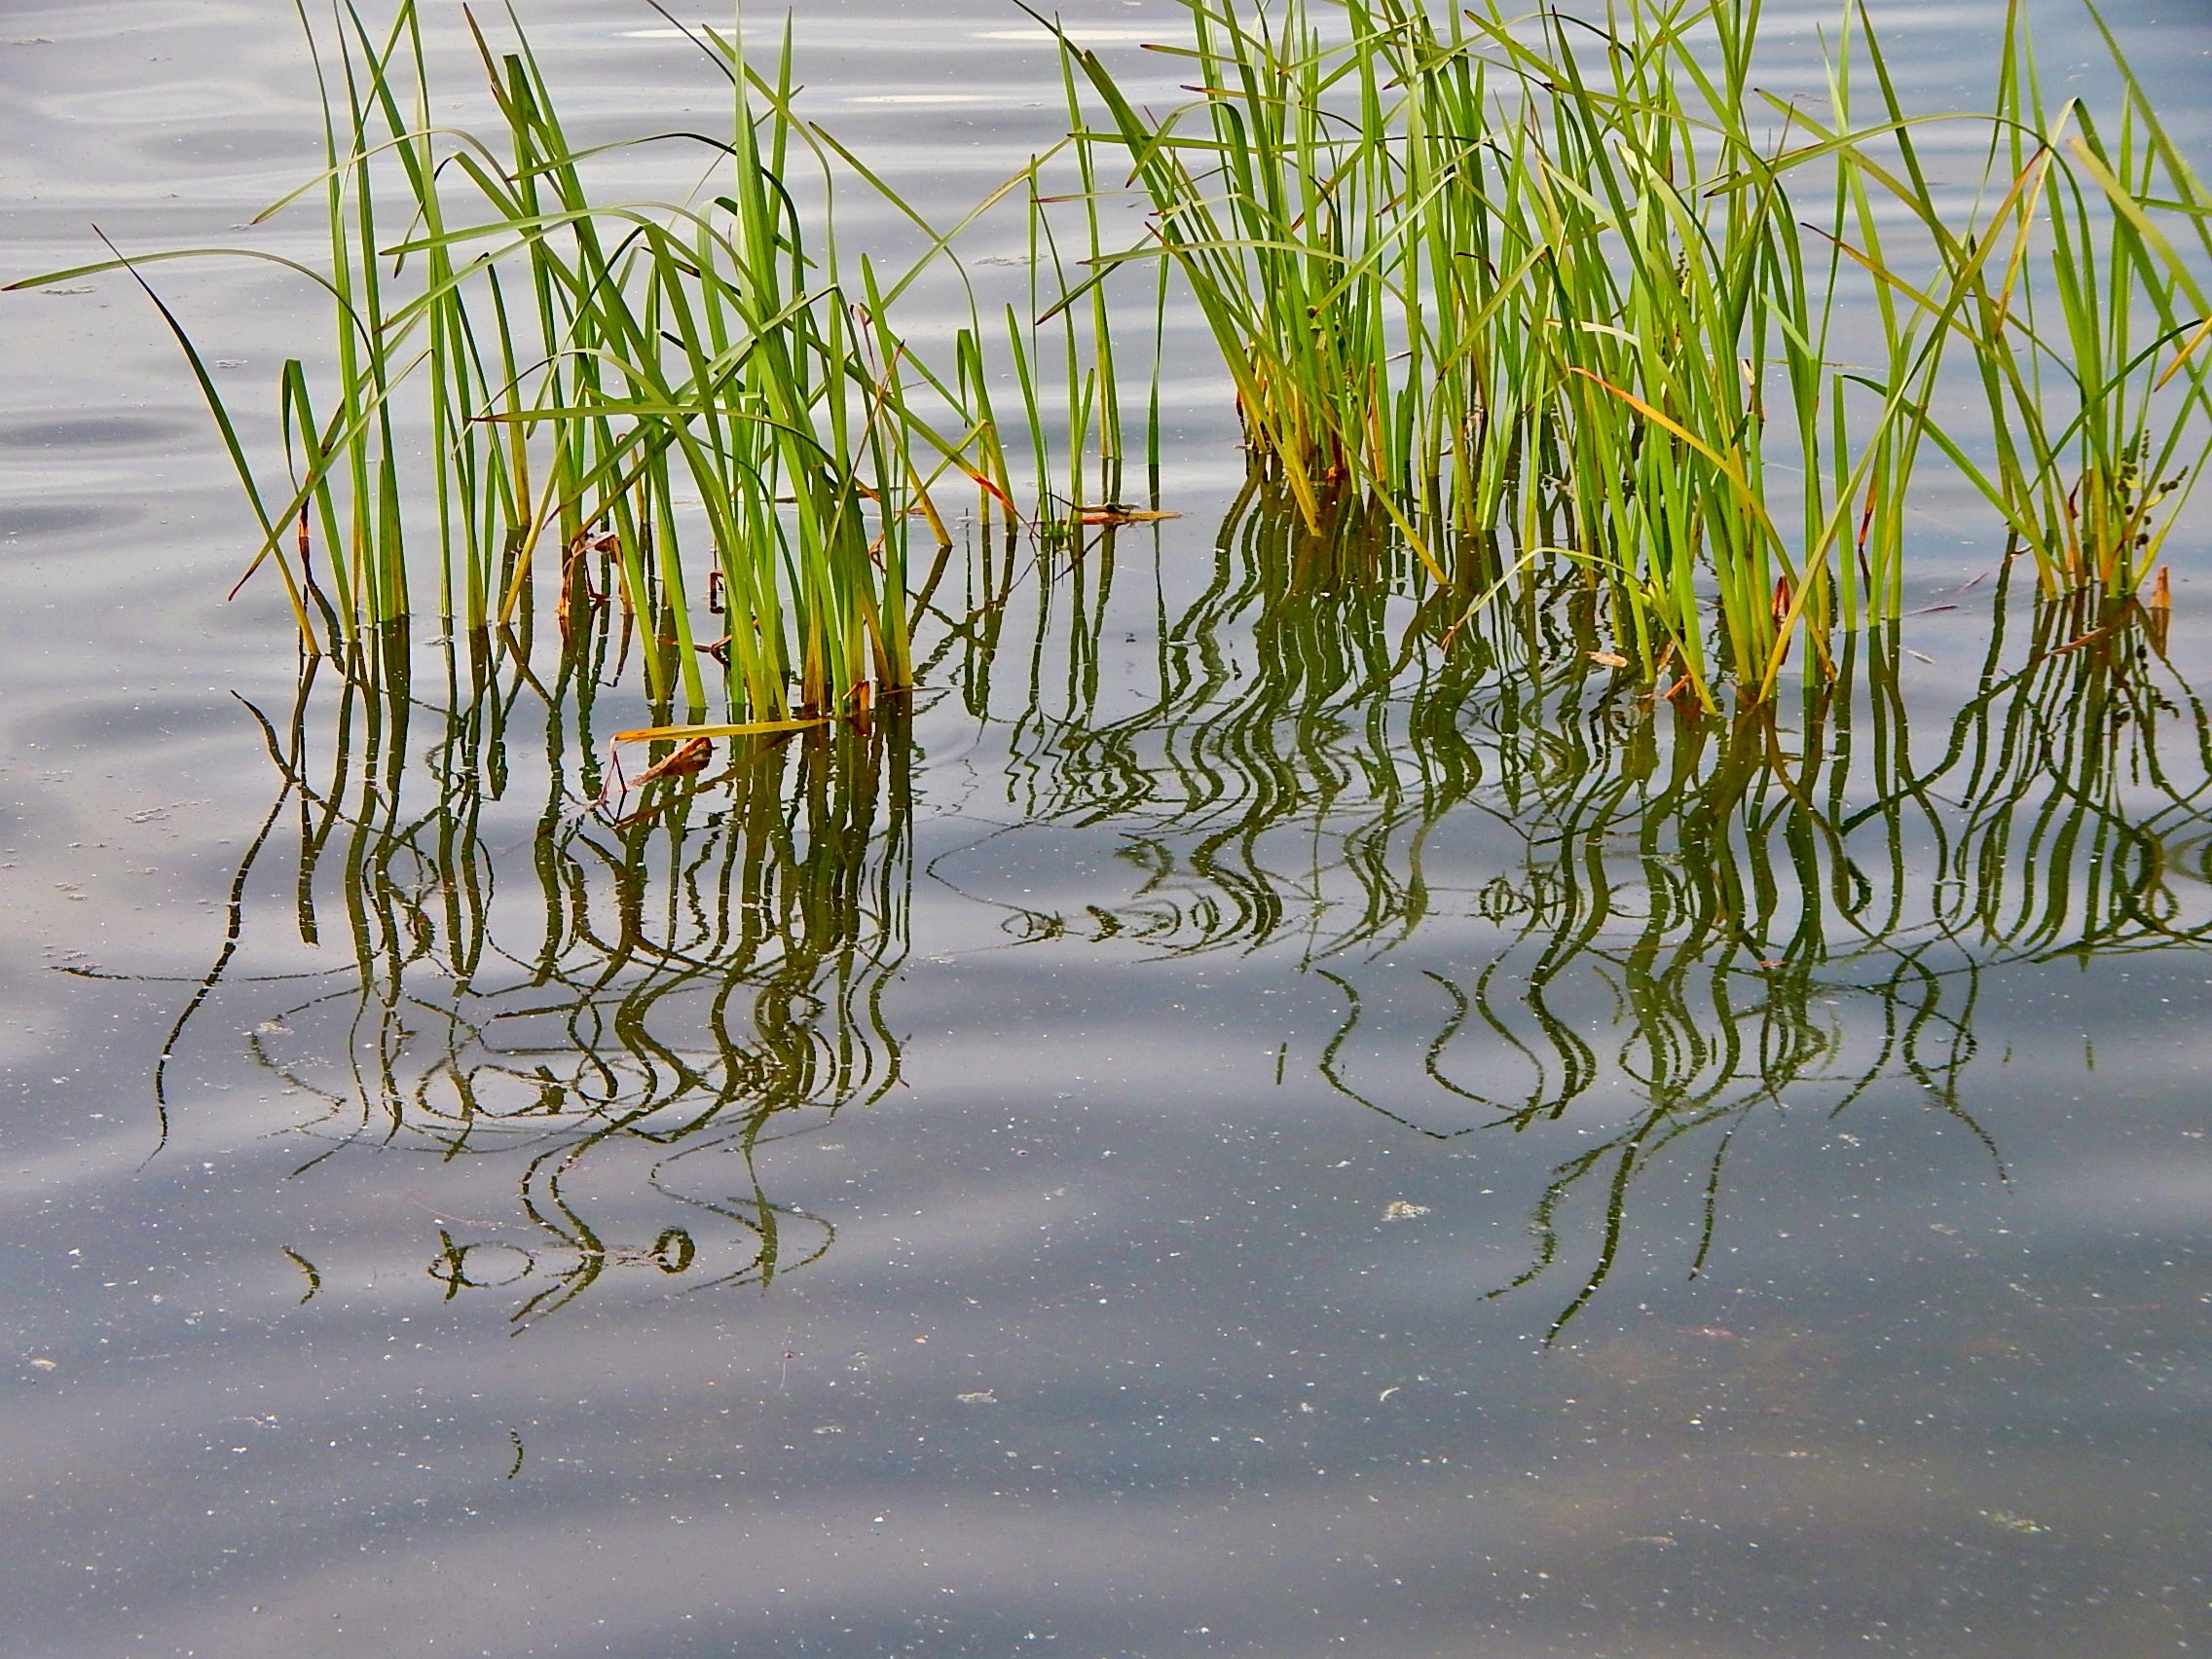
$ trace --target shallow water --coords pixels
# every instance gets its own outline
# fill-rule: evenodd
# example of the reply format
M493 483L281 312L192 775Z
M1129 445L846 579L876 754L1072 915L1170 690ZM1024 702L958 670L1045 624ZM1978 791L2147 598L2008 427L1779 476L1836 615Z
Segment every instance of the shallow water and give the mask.
M562 824L636 695L516 681L449 720L468 642L409 641L407 724L325 667L302 686L273 591L225 605L243 517L174 350L128 285L107 276L0 303L0 551L14 577L0 620L1 1462L7 1650L27 1655L964 1653L1571 1656L2123 1655L2199 1651L2212 1640L2206 987L2210 983L2201 540L2181 549L2165 658L2139 628L2058 655L2080 619L1963 604L1867 643L1833 707L1789 697L1770 727L1654 719L1583 655L1567 609L1530 647L1439 653L1374 546L1309 544L1237 494L1225 428L1193 398L1165 527L977 571L911 715L781 749L732 780L662 790L628 832ZM0 32L0 234L10 271L85 259L89 219L134 247L201 240L260 208L313 164L290 24L255 6L17 6ZM799 33L825 115L950 211L1056 131L1045 51L990 0L943 7L808 6ZM609 129L711 88L649 16L567 0L527 10L554 78ZM218 373L262 377L317 326L296 296L254 276L178 278ZM2135 4L2119 15L2187 129L2212 30L2203 8ZM1974 66L1989 7L1900 13L1922 91ZM1988 568L1986 535L1939 517L1916 610ZM1070 7L1083 27L1137 32L1170 7Z

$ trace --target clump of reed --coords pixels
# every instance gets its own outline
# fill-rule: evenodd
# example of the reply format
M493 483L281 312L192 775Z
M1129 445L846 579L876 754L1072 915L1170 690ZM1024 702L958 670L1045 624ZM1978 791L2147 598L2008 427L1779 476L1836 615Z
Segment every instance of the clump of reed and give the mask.
M661 648L645 652L647 696L703 715L710 701L702 658L726 663L730 713L756 721L854 711L912 683L909 560L918 530L950 540L929 492L935 479L964 470L977 432L949 412L947 388L918 373L888 315L904 276L840 265L824 187L817 215L793 176L802 162L830 169L835 154L794 112L791 39L765 64L749 60L736 30L696 32L731 89L724 133L670 132L586 148L572 142L519 22L512 51L498 52L469 16L494 119L482 131L439 124L417 0L402 0L381 30L345 0L321 29L301 10L323 99L326 167L261 217L317 202L328 222L328 270L291 266L327 290L336 325L327 374L287 361L278 389L290 489L269 485L185 328L164 308L201 381L265 536L253 565L274 564L286 585L302 636L316 650L430 609L466 630L498 629L528 603L537 571L556 579L564 633L574 607L612 602ZM610 201L593 187L594 164L649 144L704 150L692 191L678 201ZM249 249L197 249L151 257L269 256ZM142 267L121 256L88 270Z
M1162 257L1181 273L1229 367L1250 448L1317 527L1332 496L1350 490L1382 503L1442 583L1451 540L1492 540L1526 562L1577 564L1609 599L1619 648L1711 705L1724 670L1754 702L1768 696L1798 635L1825 672L1834 630L1897 615L1904 582L1907 489L1931 451L1940 452L1996 509L2048 590L2131 594L2147 576L2211 442L2198 276L2160 227L2179 224L2212 256L2204 194L2116 49L2125 104L2110 134L2075 100L2047 108L2016 0L1992 110L1970 118L1907 111L1864 11L1845 17L1821 109L1761 91L1752 77L1761 7L1721 0L1609 0L1601 16L1514 18L1494 0L1440 12L1412 0L1186 1L1193 44L1154 48L1186 60L1196 100L1158 116L1136 104L1097 55L1062 41L1104 115L1076 135L1089 157L1111 152L1153 207L1149 240L1110 262ZM1953 223L1916 134L1932 120L1977 122L1987 131L1987 164L1966 219ZM1978 384L1988 422L1970 432L1944 402Z
M325 107L324 170L270 212L320 203L329 269L291 265L326 290L337 322L327 364L285 363L277 393L289 487L271 486L184 326L164 307L215 415L306 642L320 650L428 609L474 633L525 619L542 577L566 638L580 608L613 604L643 636L655 733L710 718L709 660L726 668L722 719L741 727L855 714L915 682L914 629L953 557L939 483L973 489L977 518L1065 540L1121 503L1133 419L1117 351L1116 273L1156 260L1151 320L1161 339L1173 272L1218 345L1258 469L1310 529L1379 513L1461 614L1459 636L1511 581L1573 573L1604 619L1604 650L1675 698L1769 700L1791 655L1816 680L1832 672L1837 633L1898 616L1906 587L1914 480L1936 462L1987 502L2045 591L2127 599L2148 579L2212 446L2211 200L2116 47L2118 117L2046 98L2018 0L2009 0L1990 108L1971 116L1908 110L1864 11L1846 12L1819 96L1782 97L1758 85L1758 0L1608 0L1601 17L1430 8L1418 0L1187 0L1192 103L1155 116L1096 55L1062 40L1069 188L1048 194L1049 151L942 233L830 134L797 116L791 42L756 61L733 28L688 30L730 86L727 136L671 132L578 148L522 31L499 53L469 18L489 95L483 130L438 124L418 0L373 30L350 0L318 32L301 5ZM984 211L1026 193L1031 303L914 350L892 310ZM921 232L920 258L899 273L840 258L830 197L857 178ZM600 169L650 145L704 154L693 187L675 201L607 200ZM1150 200L1148 240L1110 250L1099 204L1126 184ZM1982 165L1963 181L1929 160L1924 129L1967 123ZM1160 349L1155 347L1144 457L1156 505L1161 486ZM1032 517L1014 504L1022 445L1035 457ZM231 251L192 248L27 280Z

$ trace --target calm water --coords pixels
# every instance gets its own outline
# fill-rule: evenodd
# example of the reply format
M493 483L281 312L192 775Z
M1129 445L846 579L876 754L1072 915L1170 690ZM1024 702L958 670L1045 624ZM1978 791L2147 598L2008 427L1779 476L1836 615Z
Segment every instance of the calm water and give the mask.
M1770 726L1657 720L1587 661L1566 607L1530 642L1449 652L1373 545L1312 545L1238 492L1217 402L1193 383L1164 528L949 578L928 688L908 718L783 750L729 781L646 794L629 830L569 826L605 734L637 712L609 654L466 696L467 647L416 631L401 704L297 675L273 589L225 606L243 517L174 350L128 284L104 276L0 303L0 765L1 1651L30 1655L1356 1654L1368 1659L2146 1655L2212 1646L2209 848L2203 536L2180 548L2167 654L2137 629L2065 652L2082 620L1969 602L1862 645L1847 696L1788 700ZM218 240L313 166L313 111L285 7L16 2L0 19L0 246L9 274L91 257L90 221L133 247ZM949 217L1055 134L1049 56L1010 6L806 6L800 39L821 112ZM564 0L526 13L583 122L622 131L714 90L649 12ZM173 281L221 374L262 379L319 327L291 289L205 272ZM2177 0L2117 13L2196 149L2212 13ZM1900 13L1903 68L1931 100L1988 55L1993 4ZM1970 513L1933 502L1920 608L1944 604L1994 556ZM1124 51L1174 9L1088 0L1066 15ZM2053 75L2092 54L2054 8ZM1812 64L1809 22L1777 72Z

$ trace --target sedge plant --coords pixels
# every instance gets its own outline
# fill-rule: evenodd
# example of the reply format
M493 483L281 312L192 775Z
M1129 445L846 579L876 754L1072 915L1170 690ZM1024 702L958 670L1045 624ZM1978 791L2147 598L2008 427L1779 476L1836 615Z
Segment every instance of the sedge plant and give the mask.
M372 28L352 0L340 0L328 24L300 10L323 95L325 168L262 217L319 203L328 225L327 270L278 260L322 286L337 320L329 364L285 363L277 393L288 478L273 486L184 329L165 308L204 387L264 535L251 569L273 563L287 585L305 643L321 651L431 609L469 632L499 630L529 605L539 572L557 573L565 629L572 605L615 604L645 632L647 697L707 718L709 661L726 665L726 714L742 723L850 713L912 683L909 558L918 534L948 540L930 488L949 472L978 479L979 430L946 406L946 385L916 370L887 313L905 276L840 267L832 228L818 224L793 175L808 151L827 168L832 154L796 114L790 33L764 62L750 58L736 30L700 32L730 83L727 136L675 132L582 149L568 136L544 74L518 23L504 52L467 16L493 118L481 130L439 124L417 0L399 0L387 27ZM692 189L675 201L611 201L594 187L595 165L653 144L702 151ZM84 267L77 274L209 254L271 258L253 249L187 249Z
M1379 500L1441 583L1455 543L1491 541L1530 566L1566 562L1607 599L1619 650L1711 707L1724 680L1763 701L1800 639L1807 668L1826 673L1835 630L1897 616L1902 601L1911 483L1932 455L1953 463L1992 503L2051 586L2134 592L2206 452L2198 273L2156 222L2180 218L2202 238L2201 193L2122 60L2126 108L2109 139L2075 102L2046 111L2016 4L1992 112L1910 112L1864 11L1846 14L1817 97L1781 98L1755 81L1762 7L1711 0L1610 0L1602 10L1517 17L1493 0L1441 14L1413 0L1185 0L1189 43L1159 46L1187 71L1194 100L1159 114L1137 103L1097 55L1062 36L1098 113L1076 133L1085 151L1109 151L1153 210L1147 240L1106 263L1158 258L1178 271L1226 361L1251 451L1314 527L1345 491ZM1927 124L1968 121L1988 133L1987 164L1970 215L1953 223L1916 134ZM1978 384L1987 424L1971 431L1950 405Z

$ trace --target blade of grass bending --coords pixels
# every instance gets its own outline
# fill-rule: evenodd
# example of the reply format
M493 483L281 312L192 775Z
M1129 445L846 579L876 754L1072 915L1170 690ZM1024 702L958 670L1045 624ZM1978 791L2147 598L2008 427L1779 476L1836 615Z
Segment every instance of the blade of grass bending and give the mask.
M118 255L111 259L18 279L0 286L0 292L14 292L119 270L130 271L135 276L137 268L167 261L202 258L233 258L259 261L276 265L310 279L338 299L338 291L326 276L308 265L266 250L241 247L198 247L186 249L173 249L129 256ZM359 320L349 308L347 313L357 330L362 329ZM109 240L94 227L94 232L105 243Z
M264 545L230 591L233 598L265 560L274 553L305 648L312 654L319 654L320 646L307 613L299 586L281 550L282 530L289 528L289 513L281 525L273 523L226 404L195 344L170 308L105 233L95 226L92 231L115 255L114 266L125 270L148 297L178 343L215 421L225 448L265 535Z

